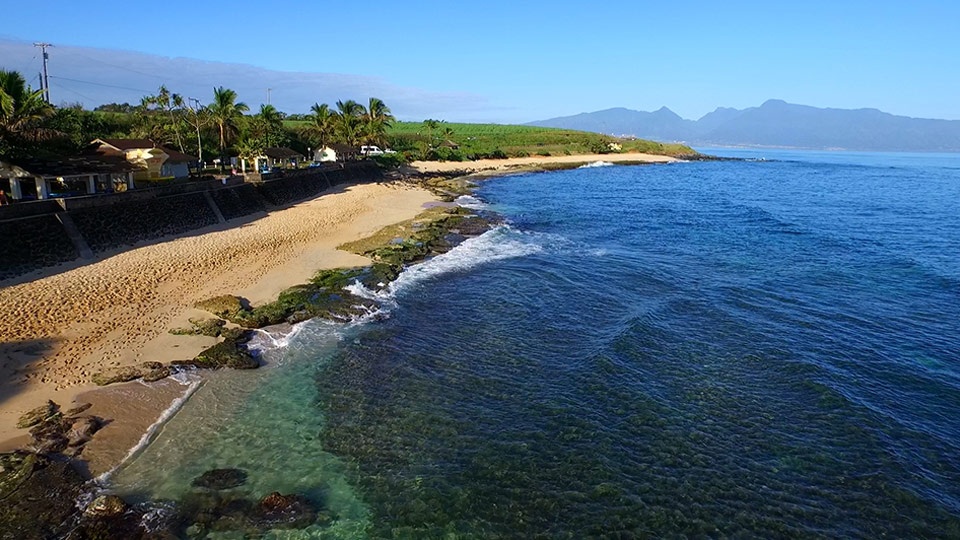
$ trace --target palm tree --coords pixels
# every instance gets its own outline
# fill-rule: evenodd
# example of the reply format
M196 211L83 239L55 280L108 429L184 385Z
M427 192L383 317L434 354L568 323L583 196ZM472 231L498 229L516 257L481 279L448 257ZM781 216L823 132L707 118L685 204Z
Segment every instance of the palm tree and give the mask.
M25 141L34 142L52 137L55 133L51 130L43 128L42 122L54 113L54 108L43 100L43 90L33 91L29 88L21 75L15 71L0 70L0 143L11 144L18 141Z
M222 167L228 141L238 132L239 125L244 113L250 109L244 102L236 102L237 96L236 92L221 86L214 89L214 100L207 108L213 122L218 126L219 134L219 143Z
M336 122L338 135L347 145L356 146L360 145L361 127L361 123L366 111L362 105L353 100L347 100L346 102L340 101L337 102Z
M378 144L384 147L384 143L386 136L386 131L391 125L394 118L391 111L382 100L371 96L366 113L363 117L364 124L363 129L364 138L368 144Z
M281 145L284 138L282 135L283 131L283 114L270 104L262 105L259 112L256 116L254 125L252 130L256 136L264 143L265 147L272 147Z
M303 134L311 139L321 149L327 145L335 129L336 114L332 112L327 104L319 104L315 103L311 108L311 112L307 118L309 124L302 129Z

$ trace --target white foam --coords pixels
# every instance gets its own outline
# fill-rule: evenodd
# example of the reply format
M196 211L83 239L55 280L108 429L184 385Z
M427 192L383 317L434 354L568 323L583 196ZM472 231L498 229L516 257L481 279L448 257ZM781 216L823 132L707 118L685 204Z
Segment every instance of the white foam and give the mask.
M442 274L464 271L492 261L521 257L541 252L543 248L534 235L526 235L517 231L508 225L501 225L477 237L468 239L448 252L440 255L422 263L414 265L404 270L397 279L388 286L387 291L391 297L398 292L411 287Z
M604 161L597 161L589 163L580 166L579 169L591 168L602 167L612 166L615 164L610 162Z
M166 409L154 423L150 425L140 439L127 453L117 466L97 477L94 481L101 485L108 481L111 475L128 461L144 449L153 439L159 429L178 412L194 393L198 389L201 387L204 381L194 376L194 380L189 383L184 393L179 397L173 400L170 406Z
M256 329L254 336L248 344L248 348L262 352L287 347L293 338L303 330L305 323L301 322L290 326L275 326L268 329Z
M454 203L461 207L478 210L488 209L490 207L485 202L471 195L463 195L455 199Z

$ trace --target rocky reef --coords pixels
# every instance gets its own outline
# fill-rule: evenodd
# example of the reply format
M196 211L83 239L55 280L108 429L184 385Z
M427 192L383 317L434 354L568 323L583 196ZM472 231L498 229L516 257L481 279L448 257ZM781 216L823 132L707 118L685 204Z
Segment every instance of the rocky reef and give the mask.
M406 266L447 251L468 237L479 235L492 227L492 220L460 207L439 207L428 210L412 220L384 228L368 238L338 246L342 249L370 257L373 262L370 267L327 270L320 271L307 283L291 287L282 292L275 302L253 307L245 298L229 295L223 295L197 302L196 307L244 328L258 328L285 323L293 324L317 317L340 321L344 321L373 312L379 307L375 301L350 293L344 287L357 280L369 289L381 289L395 279ZM200 323L191 321L195 329L183 329L177 333L199 333ZM231 330L223 328L221 335ZM212 327L212 323L204 323L206 327Z

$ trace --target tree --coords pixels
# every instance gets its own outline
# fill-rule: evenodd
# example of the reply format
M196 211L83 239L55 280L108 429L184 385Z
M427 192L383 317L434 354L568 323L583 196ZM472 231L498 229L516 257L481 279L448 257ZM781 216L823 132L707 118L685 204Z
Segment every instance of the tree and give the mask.
M42 90L34 91L29 88L21 75L15 71L0 70L0 152L4 154L29 151L28 147L40 141L54 137L56 132L45 127L43 122L54 113L54 108L44 101Z
M261 105L260 112L254 117L250 127L250 135L260 143L264 148L281 146L285 144L288 138L283 126L283 114L271 105Z
M371 96L366 113L363 117L363 134L365 142L385 146L386 132L391 125L394 118L391 111L382 100Z
M337 101L336 124L336 133L341 141L351 146L359 146L361 140L362 122L365 115L366 111L362 105L353 100Z
M219 133L219 145L221 157L221 168L223 164L222 161L226 154L227 143L238 133L243 113L248 111L249 107L245 103L236 101L237 95L235 91L218 86L214 91L214 98L208 109L212 122L217 125Z
M336 126L336 114L330 110L327 104L319 104L315 103L311 108L311 112L307 117L308 125L302 128L303 135L319 148L327 146L335 132Z

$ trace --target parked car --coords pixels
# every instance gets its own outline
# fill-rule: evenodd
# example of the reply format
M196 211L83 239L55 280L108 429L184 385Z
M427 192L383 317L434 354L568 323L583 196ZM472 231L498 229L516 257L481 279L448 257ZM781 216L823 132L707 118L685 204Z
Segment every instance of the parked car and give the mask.
M378 147L373 145L365 145L360 147L360 154L366 156L379 156L384 154L385 152Z

